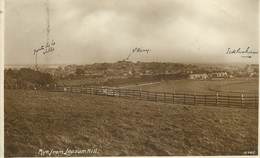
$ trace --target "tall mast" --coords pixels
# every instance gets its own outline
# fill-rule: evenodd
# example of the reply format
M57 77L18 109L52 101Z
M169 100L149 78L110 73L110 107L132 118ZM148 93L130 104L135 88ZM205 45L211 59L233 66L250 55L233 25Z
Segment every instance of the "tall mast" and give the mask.
M49 43L50 27L50 13L49 4L49 0L46 0L45 4L46 14L46 45L50 44ZM35 58L35 70L38 71L38 52L34 52Z
M46 0L46 15L47 13L46 20L47 20L46 23L47 27L46 25L46 44L49 43L50 28L50 13L49 4L49 0Z
M34 53L35 57L35 70L38 71L38 67L37 58L38 54L37 56L38 53Z

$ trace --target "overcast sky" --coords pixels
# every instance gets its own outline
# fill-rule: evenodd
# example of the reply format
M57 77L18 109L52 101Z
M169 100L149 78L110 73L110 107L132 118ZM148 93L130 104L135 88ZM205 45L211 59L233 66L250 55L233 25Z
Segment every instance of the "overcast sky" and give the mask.
M258 63L258 56L253 56L253 58L243 58L238 55L229 55L225 54L228 48L236 49L240 48L245 50L248 46L254 51L258 51L258 0L49 0L50 12L50 39L54 39L56 43L54 52L45 55L39 54L39 64L88 64L98 62L114 62L126 58L133 48L139 47L146 49L151 49L151 53L133 54L129 60L136 61L186 62L194 63L203 62L209 63L224 62L229 63L231 62ZM46 8L45 4L46 0L6 0L5 21L5 64L34 64L33 49L38 48L46 41Z

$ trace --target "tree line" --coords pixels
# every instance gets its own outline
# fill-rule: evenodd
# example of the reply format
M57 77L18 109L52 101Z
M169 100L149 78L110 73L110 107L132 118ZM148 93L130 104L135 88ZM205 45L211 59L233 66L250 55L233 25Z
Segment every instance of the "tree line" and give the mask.
M47 73L45 73L28 68L22 68L18 70L8 69L4 71L5 78L4 81L4 87L7 89L41 89L50 88L50 87L55 85L55 81L51 74Z

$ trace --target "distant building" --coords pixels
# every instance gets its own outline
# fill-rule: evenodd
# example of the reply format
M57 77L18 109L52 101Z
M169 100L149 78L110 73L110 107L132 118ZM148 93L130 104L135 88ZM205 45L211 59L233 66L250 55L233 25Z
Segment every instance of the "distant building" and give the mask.
M252 65L248 65L246 68L246 71L249 77L258 77L259 75L258 76L259 71L258 64L250 64Z
M189 70L185 72L188 74L193 74L193 71Z
M205 80L209 78L209 76L205 73L203 74L190 74L189 77L190 79L197 80Z
M228 78L228 73L226 72L217 72L215 73L211 73L210 76L212 78Z
M144 74L142 75L152 75L154 73L150 70L145 70Z
M249 77L258 77L258 73L254 72L251 72L249 75Z

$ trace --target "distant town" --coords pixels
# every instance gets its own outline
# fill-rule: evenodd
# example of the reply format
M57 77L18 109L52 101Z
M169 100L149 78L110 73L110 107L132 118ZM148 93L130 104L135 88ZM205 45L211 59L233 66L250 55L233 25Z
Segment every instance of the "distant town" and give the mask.
M258 64L233 65L231 64L189 64L173 63L151 62L139 62L123 61L125 60L112 63L100 63L81 65L59 65L39 66L37 71L44 73L49 74L54 81L60 81L56 84L67 85L104 85L113 86L114 84L135 83L163 80L181 79L202 80L219 80L245 77L248 78L257 78L259 74L258 71ZM15 75L9 75L14 73L17 71L30 68L31 70L35 70L35 67L31 65L26 67L5 67L6 82L5 83L6 87L10 87L7 85L17 85L18 78L14 78ZM78 82L71 82L73 81L80 81ZM27 71L23 71L24 74Z

